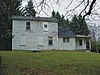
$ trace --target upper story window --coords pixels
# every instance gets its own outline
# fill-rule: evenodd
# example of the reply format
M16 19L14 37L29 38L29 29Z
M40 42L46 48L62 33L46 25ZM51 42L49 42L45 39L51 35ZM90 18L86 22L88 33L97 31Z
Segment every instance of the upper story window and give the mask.
M44 24L44 28L47 28L47 24Z
M70 38L68 37L63 37L63 42L70 42Z
M48 31L48 24L49 23L45 22L43 24L43 31Z
M26 30L30 30L30 22L26 22Z

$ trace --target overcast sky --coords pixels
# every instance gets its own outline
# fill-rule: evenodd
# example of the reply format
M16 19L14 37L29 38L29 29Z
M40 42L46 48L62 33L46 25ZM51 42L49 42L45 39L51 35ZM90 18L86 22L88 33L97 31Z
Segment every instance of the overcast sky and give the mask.
M58 2L56 0L46 0L47 5L49 5L49 6L46 6L46 9L45 8L43 10L48 13L49 16L51 15L52 10L59 11L62 14L65 15L67 10L67 11L74 8L76 6L78 5L79 2L75 0L73 0L73 2L70 7L67 9L66 8L71 1L71 0L59 0L60 2ZM41 0L33 0L35 7L37 3L37 6ZM23 0L23 6L25 6L27 3L28 0ZM75 13L75 11L73 12L73 11L71 13L74 13L77 14L77 13ZM48 16L44 13L44 15L43 16ZM34 8L37 9L37 8ZM50 7L49 6L50 6ZM42 13L43 14L43 13Z
M70 5L71 6L66 9L66 7L70 4L71 0L59 0L59 2L56 1L58 0L46 0L47 5L44 6L46 7L44 7L42 12L40 13L39 13L40 14L36 16L51 16L52 9L53 10L61 12L59 13L65 15L67 12L68 11L76 7L82 0L73 0L72 4ZM67 14L65 18L67 17L68 18L72 17L72 15L77 14L77 15L81 12L79 11L83 11L82 10L86 4L87 3L84 3L75 10L71 11ZM97 3L96 5L95 3L95 9L93 9L93 13L97 13L100 14L100 9L99 4L100 6L100 0L97 0L96 4ZM41 10L41 7L38 7L38 10L37 7L39 4L41 0L33 0L33 2L35 6L36 11L40 12L39 11ZM98 19L100 23L100 15L96 16L98 15L93 15L88 17L90 20L91 18L91 23L92 23L94 18ZM26 2L30 0L28 0L23 0L23 6L24 6L28 3ZM97 24L100 24L98 23L94 22ZM91 2L92 0L89 1ZM88 7L87 10L88 12ZM46 12L43 12L44 11Z

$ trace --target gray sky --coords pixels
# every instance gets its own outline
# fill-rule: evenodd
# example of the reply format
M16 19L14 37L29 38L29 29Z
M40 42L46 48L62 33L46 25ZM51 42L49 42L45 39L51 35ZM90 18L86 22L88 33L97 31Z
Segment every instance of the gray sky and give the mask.
M71 1L72 0L59 0L59 2L58 2L55 0L46 0L47 5L50 5L48 6L50 7L46 6L47 7L43 9L44 11L48 13L49 17L51 14L52 10L58 11L62 14L65 15L68 10L73 9L73 7L77 6L78 2L79 1L73 0L73 2L69 8L67 10L66 8ZM41 0L33 0L35 7L37 3L37 6ZM26 5L28 0L23 0L23 6L25 6ZM41 12L42 15L40 16L48 16L46 14ZM74 11L70 12L73 13L77 14L78 13ZM37 9L37 8L38 7L34 8ZM40 7L39 9L41 9ZM34 3L34 1L35 1L35 2Z
M68 11L74 8L78 5L79 5L79 3L83 0L73 0L72 4L67 8L68 5L70 4L71 0L59 0L59 2L56 1L58 0L44 0L47 2L44 2L48 4L46 5L45 5L40 13L39 12L41 9L41 7L38 7L37 9L37 7L41 1L42 0L33 0L35 7L35 8L38 12L39 14L36 16L51 16L52 9L53 10L61 12L59 13L65 15L66 14L65 18L69 18L73 16L74 14L78 14L77 15L81 12L79 11L83 11L81 10L85 7L86 3L84 3L76 9L69 12ZM90 24L95 23L93 24L99 25L100 23L99 24L100 20L100 15L89 15L91 16L87 16L87 20L90 20L87 22L90 22ZM100 3L100 0L97 0L96 5L95 3L95 7L92 12L94 14L100 14L100 5L99 7ZM28 0L23 0L23 6L25 6L26 5ZM85 11L88 11L88 7L87 10ZM89 1L91 2L92 0ZM99 21L94 21L97 20ZM84 13L83 14L84 16Z

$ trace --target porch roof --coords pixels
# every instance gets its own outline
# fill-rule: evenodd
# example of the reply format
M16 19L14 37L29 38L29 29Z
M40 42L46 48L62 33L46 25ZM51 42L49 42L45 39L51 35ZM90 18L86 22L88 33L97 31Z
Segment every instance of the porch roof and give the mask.
M89 36L81 35L77 35L76 37L83 38L92 38Z

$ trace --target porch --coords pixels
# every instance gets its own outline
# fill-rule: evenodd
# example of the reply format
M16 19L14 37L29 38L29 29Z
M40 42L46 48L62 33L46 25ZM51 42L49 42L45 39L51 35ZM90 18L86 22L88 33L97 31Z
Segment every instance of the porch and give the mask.
M90 37L77 37L75 38L76 44L76 50L91 50L91 41Z

